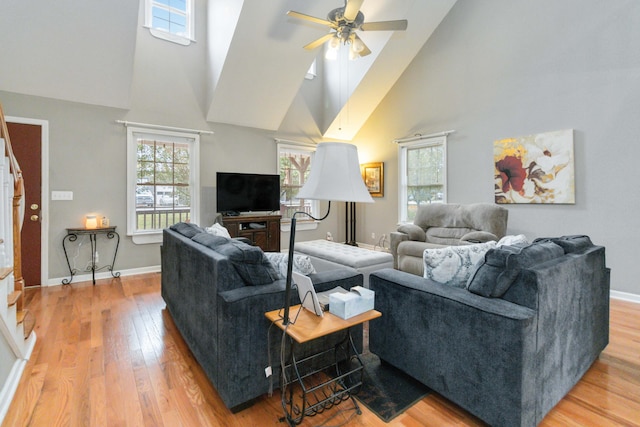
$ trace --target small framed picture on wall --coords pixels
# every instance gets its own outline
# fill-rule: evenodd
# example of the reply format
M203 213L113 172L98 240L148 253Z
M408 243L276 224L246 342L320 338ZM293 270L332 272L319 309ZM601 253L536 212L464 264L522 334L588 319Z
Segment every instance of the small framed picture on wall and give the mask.
M384 162L372 162L372 163L361 164L361 173L366 186L369 192L372 197L384 197Z

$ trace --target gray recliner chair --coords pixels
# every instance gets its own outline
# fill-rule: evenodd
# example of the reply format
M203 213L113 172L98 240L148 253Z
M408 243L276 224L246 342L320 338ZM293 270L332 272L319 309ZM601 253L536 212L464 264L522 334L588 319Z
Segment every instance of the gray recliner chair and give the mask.
M508 215L508 209L497 205L487 203L465 204L446 204L435 203L424 205L419 207L413 224L405 224L400 226L396 232L390 233L391 250L394 260L394 268L417 275L422 276L424 272L423 255L425 249L486 242L500 239L506 234Z

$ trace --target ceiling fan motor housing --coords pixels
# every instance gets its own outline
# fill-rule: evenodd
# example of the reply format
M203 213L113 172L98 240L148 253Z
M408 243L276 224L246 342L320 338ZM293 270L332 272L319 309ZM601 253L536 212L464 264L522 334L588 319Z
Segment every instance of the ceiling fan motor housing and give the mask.
M337 33L337 37L342 40L343 44L349 41L351 33L359 28L364 22L364 17L363 13L359 11L353 21L348 21L344 16L345 7L340 7L330 11L327 16L327 20L335 24Z

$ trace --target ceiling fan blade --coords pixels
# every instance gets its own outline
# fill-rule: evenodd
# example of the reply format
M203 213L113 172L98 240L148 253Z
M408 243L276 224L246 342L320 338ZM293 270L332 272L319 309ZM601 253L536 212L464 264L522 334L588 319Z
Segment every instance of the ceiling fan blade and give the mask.
M301 13L293 11L288 11L287 14L289 16L301 19L306 20L319 24L331 27L335 26L334 25L333 23L326 20L308 15Z
M396 20L392 21L386 21L363 23L360 28L360 29L364 31L403 31L407 29L408 21L406 20Z
M329 40L335 36L335 33L332 32L325 35L306 45L302 48L309 50L312 50L318 47Z
M343 16L347 21L351 22L355 20L360 10L362 4L364 0L347 0L345 7Z

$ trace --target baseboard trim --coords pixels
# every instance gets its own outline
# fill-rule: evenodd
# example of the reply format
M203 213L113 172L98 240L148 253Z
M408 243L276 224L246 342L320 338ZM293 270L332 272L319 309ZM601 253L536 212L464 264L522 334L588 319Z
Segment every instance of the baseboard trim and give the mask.
M7 413L19 384L22 375L26 366L28 359L18 358L13 365L8 377L0 391L0 425L2 424Z
M150 273L156 273L161 271L161 265L156 265L152 266L122 270L116 270L120 273L121 277ZM92 280L92 274L80 274L73 277L72 284ZM49 279L46 286L54 286L61 285L63 279L69 280L69 276L65 276L65 277ZM110 272L100 272L95 275L96 280L113 278Z
M640 304L640 295L636 294L628 293L619 291L611 290L610 293L610 297L612 298Z

